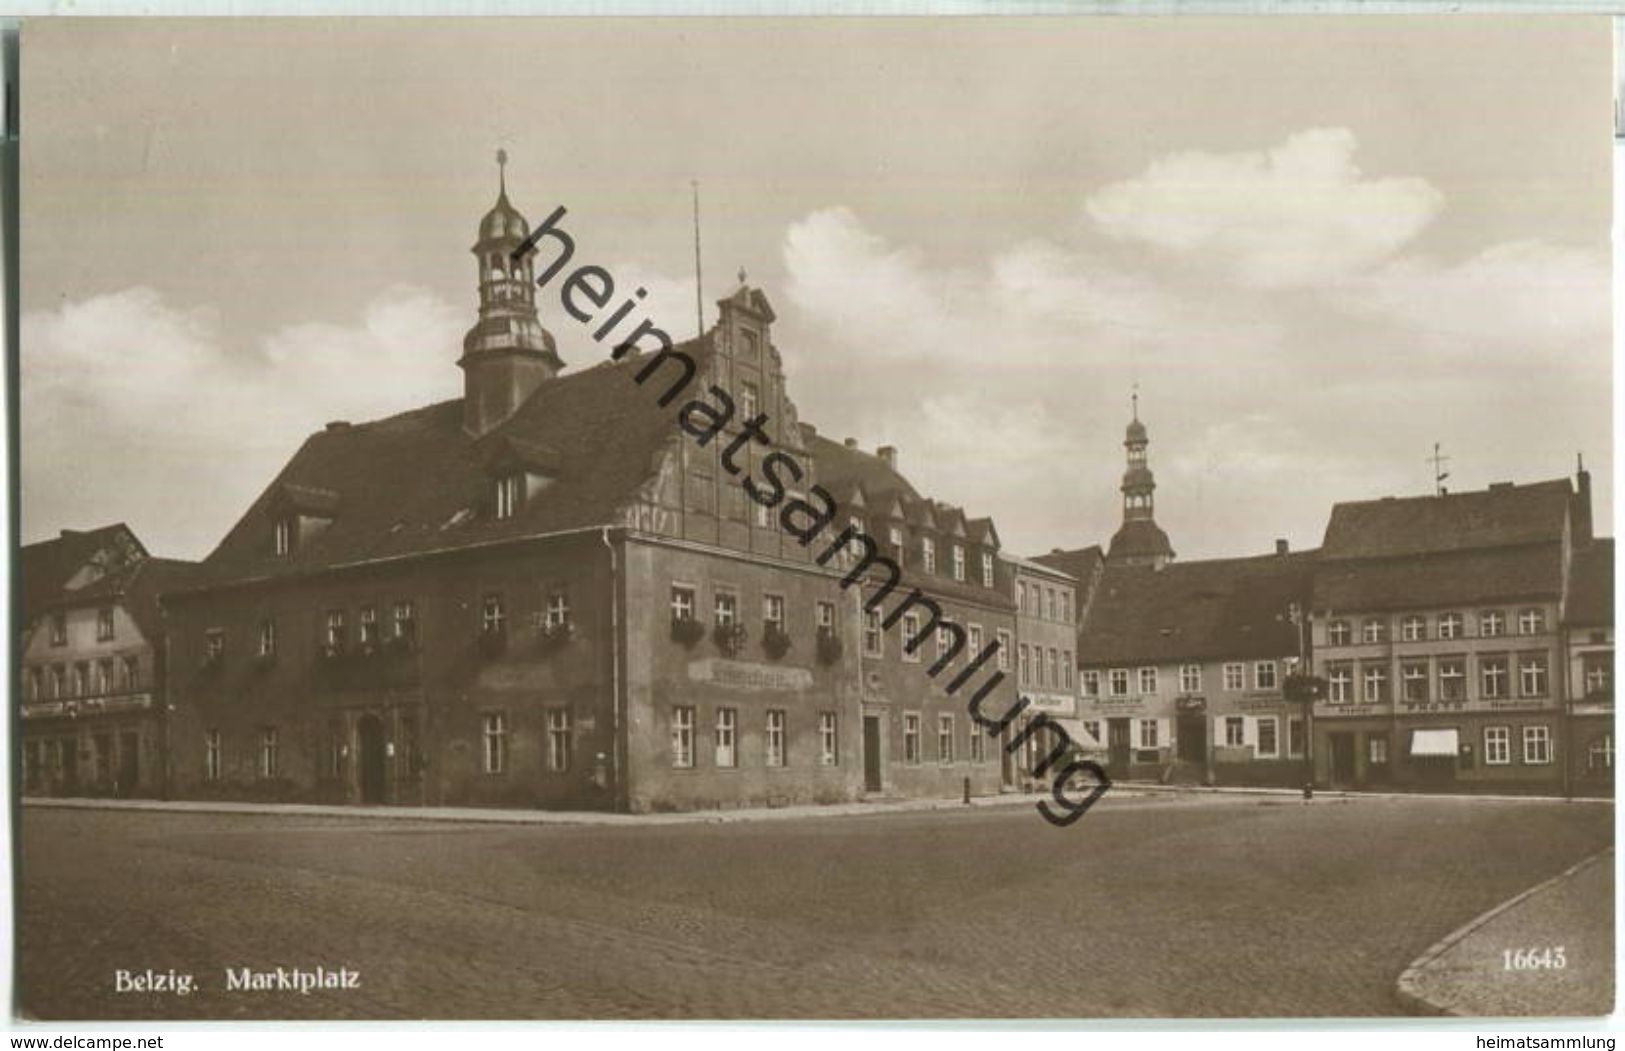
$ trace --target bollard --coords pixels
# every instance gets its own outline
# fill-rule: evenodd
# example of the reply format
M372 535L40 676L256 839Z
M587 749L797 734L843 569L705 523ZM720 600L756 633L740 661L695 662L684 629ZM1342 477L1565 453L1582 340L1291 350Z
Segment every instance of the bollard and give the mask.
M963 778L963 801L965 805L970 805L971 801L971 779L967 776Z
M1303 801L1306 805L1313 799L1313 783L1305 781L1302 789L1303 795Z

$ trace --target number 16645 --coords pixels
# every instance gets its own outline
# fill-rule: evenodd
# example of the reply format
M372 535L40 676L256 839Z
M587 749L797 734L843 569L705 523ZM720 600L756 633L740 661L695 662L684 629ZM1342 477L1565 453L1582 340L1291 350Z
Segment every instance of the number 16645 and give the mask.
M1503 950L1504 971L1547 969L1560 970L1566 967L1565 951L1563 946L1509 950Z

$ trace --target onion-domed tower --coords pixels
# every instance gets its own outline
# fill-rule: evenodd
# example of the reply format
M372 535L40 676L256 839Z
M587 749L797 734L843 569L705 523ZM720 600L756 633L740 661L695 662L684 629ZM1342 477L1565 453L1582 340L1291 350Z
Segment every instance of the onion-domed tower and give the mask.
M511 254L523 245L530 232L527 221L508 201L505 185L506 151L498 150L499 198L482 220L473 250L478 266L479 318L465 336L462 356L458 363L465 373L464 426L473 436L481 436L507 419L543 383L564 368L553 337L541 324L536 311L532 267L534 246L516 261Z
M1120 564L1160 567L1173 558L1175 553L1166 534L1154 521L1154 478L1147 461L1148 434L1145 425L1137 417L1137 391L1133 397L1133 417L1127 428L1124 444L1126 450L1127 464L1121 487L1123 495L1123 523L1110 542L1107 559Z

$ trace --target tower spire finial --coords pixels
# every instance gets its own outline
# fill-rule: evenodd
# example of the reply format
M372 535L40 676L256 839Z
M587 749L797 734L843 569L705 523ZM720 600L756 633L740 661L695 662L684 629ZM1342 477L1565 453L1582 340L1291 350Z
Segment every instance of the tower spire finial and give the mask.
M1132 419L1138 421L1138 381L1136 380L1132 385L1131 401L1132 411Z
M504 148L499 148L496 153L496 158L499 168L499 195L505 197L505 166L508 160L508 154Z

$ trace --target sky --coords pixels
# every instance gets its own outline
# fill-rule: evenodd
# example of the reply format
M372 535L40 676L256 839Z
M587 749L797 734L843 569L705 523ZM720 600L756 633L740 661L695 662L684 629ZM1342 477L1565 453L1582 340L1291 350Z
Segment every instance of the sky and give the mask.
M475 318L475 227L496 196L495 150L506 149L509 198L535 223L561 205L579 258L649 288L648 312L681 337L695 329L691 180L698 180L706 323L741 271L772 300L791 398L823 435L899 447L899 467L927 495L994 517L1006 548L1026 555L1108 541L1119 522L1124 430L1136 384L1157 480L1157 516L1182 560L1316 547L1335 502L1431 492L1437 442L1456 490L1572 475L1579 452L1594 475L1599 534L1612 532L1610 297L1611 36L1606 18L1113 18L35 21L23 30L21 501L23 542L125 520L157 555L203 558L309 434L330 420L365 421L461 394L460 338ZM541 314L571 368L595 365L605 352L544 292Z

